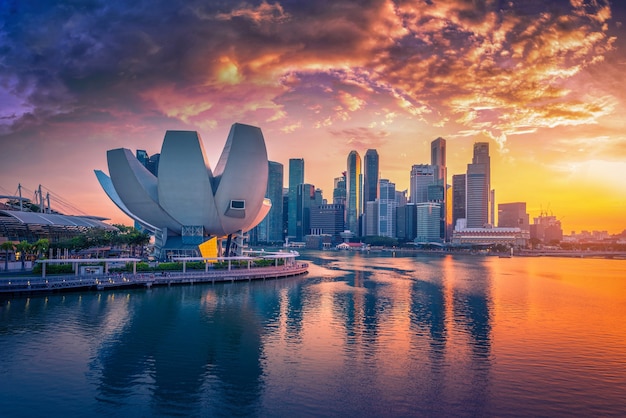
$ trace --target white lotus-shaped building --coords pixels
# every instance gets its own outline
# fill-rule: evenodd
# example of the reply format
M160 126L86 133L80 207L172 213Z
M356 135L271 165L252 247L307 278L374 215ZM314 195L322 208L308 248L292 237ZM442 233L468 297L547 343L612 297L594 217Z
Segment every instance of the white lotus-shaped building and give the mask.
M260 128L235 122L231 128L225 145L216 167L212 171L206 159L202 141L196 131L167 131L163 142L158 165L158 177L154 175L126 148L111 149L107 153L109 176L97 169L96 176L107 195L122 211L147 229L154 232L157 238L156 246L162 249L192 247L212 237L224 237L249 230L258 224L269 212L272 203L265 197L268 175L268 162L265 142Z

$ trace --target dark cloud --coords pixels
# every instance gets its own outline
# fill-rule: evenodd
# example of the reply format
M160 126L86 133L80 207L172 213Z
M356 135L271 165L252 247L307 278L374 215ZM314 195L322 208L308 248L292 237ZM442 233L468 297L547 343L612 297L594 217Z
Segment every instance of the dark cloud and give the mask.
M284 111L287 104L298 104L306 109L327 109L317 122L350 119L349 113L367 108L367 103L393 102L413 116L451 112L471 126L471 113L485 106L484 99L507 112L514 107L541 100L552 100L563 97L562 82L610 51L612 42L604 29L606 2L482 1L454 0L442 2L372 0L367 2L335 1L300 2L160 1L6 1L0 7L0 83L31 110L14 122L13 129L63 116L68 120L101 119L103 114L131 115L139 120L156 115L154 111L186 122L218 119L242 102L259 99L263 119L276 120L276 114L300 117L297 111ZM359 91L350 93L348 85L359 85ZM253 111L239 105L237 114ZM352 94L350 98L336 94L339 90ZM527 125L523 119L510 122Z

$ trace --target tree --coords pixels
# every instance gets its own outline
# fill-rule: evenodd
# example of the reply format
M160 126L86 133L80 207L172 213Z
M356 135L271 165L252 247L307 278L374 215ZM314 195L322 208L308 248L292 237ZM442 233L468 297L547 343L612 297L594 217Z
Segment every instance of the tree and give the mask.
M35 242L32 246L33 251L36 253L38 259L39 258L43 255L44 259L47 251L50 246L50 243L48 239L43 238Z
M27 242L28 241L23 240L16 245L16 251L20 253L20 258L22 266L22 270L25 270L25 259L28 254L32 251L32 245Z
M1 249L5 251L5 269L3 270L7 271L8 270L8 266L9 252L15 250L15 245L12 241L7 241L0 244L0 249Z

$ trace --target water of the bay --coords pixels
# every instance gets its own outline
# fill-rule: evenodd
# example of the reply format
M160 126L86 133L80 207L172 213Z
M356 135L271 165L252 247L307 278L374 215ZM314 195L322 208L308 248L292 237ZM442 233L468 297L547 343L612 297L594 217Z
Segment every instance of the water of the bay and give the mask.
M626 416L626 260L559 258L510 258L440 255L406 255L390 253L306 252L300 258L311 261L309 275L280 280L113 291L73 293L0 300L0 415L4 417L57 416L260 416L264 417L323 416Z

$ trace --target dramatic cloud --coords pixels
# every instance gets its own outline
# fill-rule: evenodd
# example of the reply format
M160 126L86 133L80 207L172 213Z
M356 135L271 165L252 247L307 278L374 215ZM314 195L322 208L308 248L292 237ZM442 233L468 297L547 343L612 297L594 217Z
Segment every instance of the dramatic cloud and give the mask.
M144 138L167 127L215 133L217 137L235 121L257 124L274 139L267 146L280 158L289 157L287 150L316 145L324 148L323 161L328 161L333 144L340 143L341 149L385 146L395 159L393 167L426 161L407 161L421 152L412 140L419 134L468 142L480 137L495 142L503 153L522 140L531 146L551 140L575 151L577 141L595 137L593 133L578 135L590 128L612 130L605 149L623 149L624 136L619 133L626 97L622 79L626 42L622 37L623 6L607 0L468 0L266 1L145 0L31 1L8 0L0 3L0 140L3 145L20 141L36 146L43 141L72 141L77 146L106 137L122 144L116 135L130 132L133 138ZM17 168L13 158L0 156L7 169ZM62 136L71 128L82 133ZM555 138L556 130L571 136Z
M254 115L254 119L292 126L300 116L280 105L285 95L309 97L310 83L298 83L306 77L325 79L312 98L331 112L312 124L323 127L336 120L347 121L355 111L372 113L379 108L382 94L384 105L434 124L452 120L468 128L490 130L495 136L535 127L588 123L611 111L611 104L598 113L593 105L584 106L569 81L587 66L602 60L614 43L605 26L612 12L605 2L539 2L461 1L430 2L420 1L323 2L241 3L227 9L228 3L139 1L129 8L126 2L58 3L14 2L3 5L4 23L1 34L3 95L22 106L22 112L7 111L1 116L18 128L20 117L39 124L60 113L74 114L80 110L128 112L140 117L155 110L186 123L209 127L224 119ZM584 102L611 102L598 94ZM358 94L345 89L348 84L358 87Z

